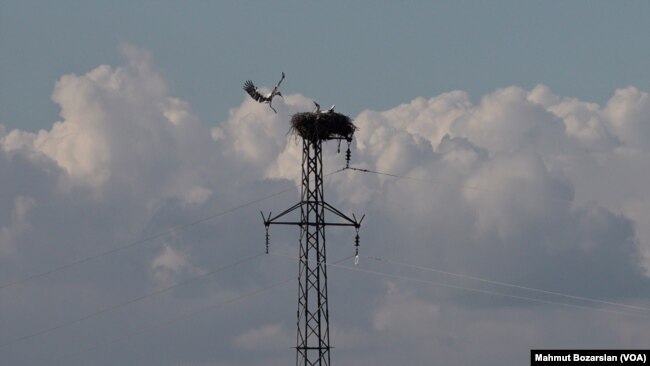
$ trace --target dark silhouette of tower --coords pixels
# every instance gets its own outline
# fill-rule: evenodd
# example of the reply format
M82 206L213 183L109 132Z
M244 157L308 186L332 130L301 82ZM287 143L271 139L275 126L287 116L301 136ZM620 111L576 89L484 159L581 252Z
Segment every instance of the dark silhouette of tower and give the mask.
M302 139L302 156L301 201L272 218L270 213L264 220L267 231L267 253L268 251L268 227L273 224L295 225L300 227L299 291L298 296L296 360L296 366L330 366L330 338L327 281L326 243L325 226L353 226L357 232L355 240L358 255L358 233L363 217L358 222L354 215L350 218L324 201L323 185L322 142L326 140L348 140L348 147L354 131L353 125L347 120L352 129L346 132L323 133L323 126L327 126L328 117L337 118L346 117L337 113L299 113L292 118L292 125ZM279 221L283 216L300 209L300 221ZM327 222L325 216L326 212L334 215L340 219L336 222ZM305 124L298 125L298 119ZM331 120L332 124L338 120Z

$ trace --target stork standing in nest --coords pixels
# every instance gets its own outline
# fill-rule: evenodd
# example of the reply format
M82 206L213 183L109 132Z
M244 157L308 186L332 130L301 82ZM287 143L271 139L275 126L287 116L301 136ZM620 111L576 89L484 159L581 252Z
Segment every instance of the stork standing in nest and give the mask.
M333 113L334 111L335 105L333 105L326 111L321 111L320 106L316 101L313 101L313 102L315 106L314 110L311 112L318 115L322 113Z
M247 80L244 84L243 88L252 98L258 102L263 103L268 103L270 108L276 113L278 112L272 107L272 101L275 96L279 96L283 98L282 94L278 89L285 77L285 73L282 71L282 76L277 84L270 93L264 95L258 92L258 88L255 86L251 80Z

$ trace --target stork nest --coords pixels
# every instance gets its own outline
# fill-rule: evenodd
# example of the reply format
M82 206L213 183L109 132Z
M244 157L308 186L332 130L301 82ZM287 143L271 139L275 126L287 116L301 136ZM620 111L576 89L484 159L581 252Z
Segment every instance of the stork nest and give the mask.
M291 132L307 140L314 142L320 140L345 139L349 141L351 140L355 130L357 129L348 116L334 112L323 112L319 113L307 112L303 112L294 114L291 119Z

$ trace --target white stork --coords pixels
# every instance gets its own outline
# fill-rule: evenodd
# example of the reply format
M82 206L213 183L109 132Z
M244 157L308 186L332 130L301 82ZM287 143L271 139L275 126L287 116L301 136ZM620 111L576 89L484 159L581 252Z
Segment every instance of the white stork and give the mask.
M247 80L244 84L243 88L252 98L258 102L263 103L268 103L270 108L276 113L278 112L272 107L272 101L275 96L279 96L283 98L282 94L278 89L285 77L285 73L282 71L282 76L280 80L270 93L263 95L257 91L259 89L255 86L251 80Z
M313 101L315 108L312 113L318 114L325 113L330 113L334 112L335 105L333 105L326 111L321 113L320 106L316 101Z

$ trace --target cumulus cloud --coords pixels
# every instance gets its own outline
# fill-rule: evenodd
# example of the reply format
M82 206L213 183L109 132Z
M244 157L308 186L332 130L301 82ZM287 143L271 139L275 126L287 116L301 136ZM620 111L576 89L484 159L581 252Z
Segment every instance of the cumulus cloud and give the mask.
M353 166L406 176L409 180L345 170L327 180L326 199L344 211L367 214L362 231L362 252L442 269L608 300L648 303L646 272L650 265L650 205L647 184L650 172L650 96L634 87L619 89L604 106L559 95L541 84L529 91L515 86L496 90L475 101L459 90L428 98L419 98L386 111L365 110L353 118L358 128L353 146ZM0 273L6 282L200 219L299 182L301 146L288 132L290 114L312 109L312 98L288 92L276 105L277 114L246 96L218 126L209 126L194 115L190 102L178 99L154 65L151 54L131 46L123 46L124 66L103 65L82 74L63 75L56 84L51 98L60 106L60 119L42 131L0 130ZM574 329L598 319L590 314L579 317L543 305L489 301L452 291L426 291L401 282L374 282L359 276L345 280L360 291L330 299L339 303L336 315L346 320L345 331L332 331L366 351L363 356L341 345L342 358L362 364L386 364L410 355L415 363L426 363L432 351L465 350L466 359L447 358L448 363L476 364L480 354L467 351L482 346L554 344L554 329L578 337L580 332L567 330L565 324L576 321ZM41 303L62 319L87 312L114 298L129 298L155 286L165 285L263 249L263 232L257 210L281 210L295 201L296 194L221 217L219 222L174 233L173 240L138 246L126 255L104 260L26 285L22 297L0 300L0 312L13 315L3 323L3 340L25 328L40 329L52 322L34 315L44 313ZM250 314L266 314L271 309L283 309L282 319L295 315L293 292L290 298L271 295L266 301L245 303L196 326L173 346L184 347L188 365L209 363L191 348L199 344L219 352L225 365L259 362L232 352L285 350L293 344L293 329L280 321L256 321ZM218 274L215 279L135 310L119 320L97 320L112 334L136 320L174 317L183 305L194 310L209 299L245 292L287 268L273 269L267 261ZM621 322L596 320L597 333L583 343L625 347L650 341L632 320ZM344 154L336 154L336 143L327 143L324 161L327 172L344 165ZM418 346L389 354L385 346L405 336ZM95 294L78 303L69 299L49 300L53 289L69 294ZM504 348L490 356L495 364L520 364L517 359L503 357ZM334 255L352 253L351 244L331 247ZM329 238L350 240L353 234L328 233ZM54 340L46 350L56 352L61 346ZM487 340L494 334L500 334L499 345ZM159 364L178 364L182 361L161 359ZM20 349L9 356L22 361ZM150 340L164 342L160 333Z
M515 87L494 91L473 105L464 93L448 93L425 101L420 99L386 112L363 112L354 121L361 127L357 137L359 164L372 169L411 176L420 182L400 183L368 177L342 190L356 197L353 190L374 187L375 195L366 195L367 205L378 199L390 200L390 208L382 214L401 223L401 235L410 236L406 224L436 241L427 245L431 252L438 251L449 266L476 269L506 278L544 278L543 273L571 272L569 268L581 268L581 276L587 273L596 276L612 257L623 258L617 273L628 271L627 279L643 287L648 281L642 273L640 256L649 245L639 239L633 221L641 218L626 216L628 202L608 200L604 189L596 194L581 175L585 173L584 164L606 164L605 169L615 167L604 160L620 155L627 145L614 127L610 111L611 100L605 108L554 95L542 85L529 92ZM613 101L627 94L638 104L643 99L634 88L616 91ZM645 174L630 166L630 170L618 173L618 181ZM600 283L600 291L617 292L624 282ZM444 106L441 119L429 118L429 124L436 126L425 129L420 115L435 115ZM592 235L597 227L609 227L608 236ZM551 275L545 285L569 286L566 279L560 284ZM645 197L643 188L635 187L634 198ZM568 252L576 263L562 263ZM596 221L585 233L582 223ZM571 290L577 290L586 284L573 283ZM633 119L617 123L636 125L637 121ZM595 171L590 171L591 179L597 179ZM609 186L609 191L617 191L619 187ZM479 254L481 260L468 259ZM581 261L592 256L600 259ZM509 258L507 264L501 262L504 257ZM428 142L429 149L419 141ZM470 247L474 255L467 256Z
M606 118L614 133L629 147L647 151L650 147L647 137L650 135L650 125L649 121L650 109L650 95L646 92L642 92L634 87L630 87L617 90L614 95L608 102L604 111Z
M100 66L83 75L63 75L56 85L51 99L61 107L61 120L54 123L51 129L34 133L17 130L9 132L4 138L3 148L7 151L26 150L33 154L41 154L54 162L67 173L65 184L86 187L101 195L112 189L119 188L123 194L154 196L175 197L187 203L204 202L210 195L209 189L203 186L202 178L205 162L199 159L204 157L211 147L206 127L202 127L191 111L188 103L171 96L166 82L151 66L151 55L132 46L123 46L121 50L127 61L126 65L115 68L107 65Z

